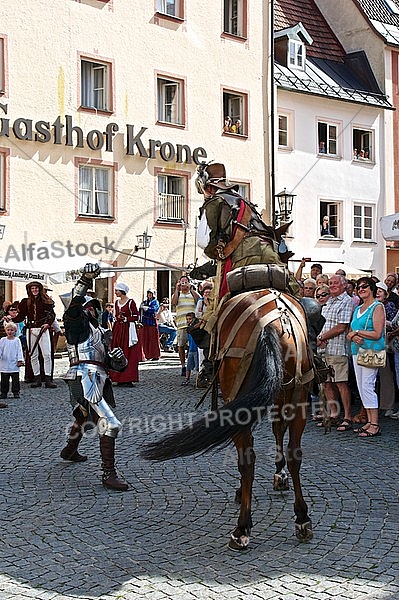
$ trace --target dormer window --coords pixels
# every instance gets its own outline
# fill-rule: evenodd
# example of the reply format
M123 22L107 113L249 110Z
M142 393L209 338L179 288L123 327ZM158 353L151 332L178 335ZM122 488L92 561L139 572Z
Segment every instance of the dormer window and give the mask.
M296 69L305 70L306 66L306 46L312 44L313 40L301 23L299 23L293 27L274 32L275 46L274 44L275 54L275 59L281 64L286 66L291 69Z
M394 0L384 0L385 4L386 5L388 9L392 14L399 15L399 9L397 5L395 4Z
M293 68L304 69L305 61L305 47L303 43L299 41L293 40L289 40L289 53L288 62L289 66Z

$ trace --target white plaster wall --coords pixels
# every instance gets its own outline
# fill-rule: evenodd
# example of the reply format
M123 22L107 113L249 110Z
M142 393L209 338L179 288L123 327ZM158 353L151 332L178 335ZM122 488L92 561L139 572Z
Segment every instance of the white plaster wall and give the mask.
M384 110L278 90L278 108L292 111L295 131L295 144L292 152L277 151L277 167L276 190L286 188L296 194L293 213L294 223L290 231L293 237L288 244L299 260L302 256L311 257L314 262L342 261L358 269L371 269L378 273L384 272L384 246L378 229L378 220L383 211L385 193L383 128ZM352 216L354 202L371 203L375 205L376 215L376 238L374 243L354 242L352 238L353 225ZM343 240L321 240L319 236L320 230L320 199L343 202ZM317 155L317 118L342 122L342 136L340 143L342 157L338 159ZM371 128L375 131L374 148L376 159L374 164L352 161L352 125L362 128Z

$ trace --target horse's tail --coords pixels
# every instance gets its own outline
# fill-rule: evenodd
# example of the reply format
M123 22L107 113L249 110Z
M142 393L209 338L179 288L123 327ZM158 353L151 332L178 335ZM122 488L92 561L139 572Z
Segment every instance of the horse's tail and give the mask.
M205 452L217 447L226 445L245 427L254 425L259 422L280 391L283 378L283 366L280 342L277 332L270 326L266 326L259 336L252 363L243 385L234 400L218 410L207 413L203 418L184 428L163 438L156 442L148 443L140 453L144 459L161 461Z

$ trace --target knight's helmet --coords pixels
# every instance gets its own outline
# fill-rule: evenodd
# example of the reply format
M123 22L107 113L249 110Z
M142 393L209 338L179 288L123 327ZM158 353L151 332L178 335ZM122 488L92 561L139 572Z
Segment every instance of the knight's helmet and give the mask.
M230 183L227 179L225 166L221 163L201 163L197 168L197 177L195 182L198 193L203 194L207 185L210 184L215 187L223 190L238 189L238 185Z

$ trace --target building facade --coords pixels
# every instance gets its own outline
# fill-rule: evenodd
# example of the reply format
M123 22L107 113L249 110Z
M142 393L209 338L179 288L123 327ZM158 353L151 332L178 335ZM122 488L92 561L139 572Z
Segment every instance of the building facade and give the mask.
M55 244L54 256L63 272L63 257L76 255L76 270L84 264L88 255L115 266L115 275L129 285L136 300L141 301L142 287L158 287L160 296L167 295L180 271L202 257L196 246L196 220L202 200L195 188L195 168L201 161L224 161L229 178L239 183L243 194L258 204L260 210L265 209L269 138L264 122L268 65L263 50L267 42L269 6L260 0L221 0L217 2L158 0L134 3L129 0L53 0L15 3L1 3L0 12L0 223L6 226L1 248L3 297L18 299L24 294L24 285L5 271L12 258L22 267L40 267L39 250L43 241ZM112 279L97 282L99 295L104 299L113 298ZM137 249L137 235L144 233L152 238L148 250ZM72 283L58 284L52 295L65 292ZM225 129L225 117L231 117L231 125Z

